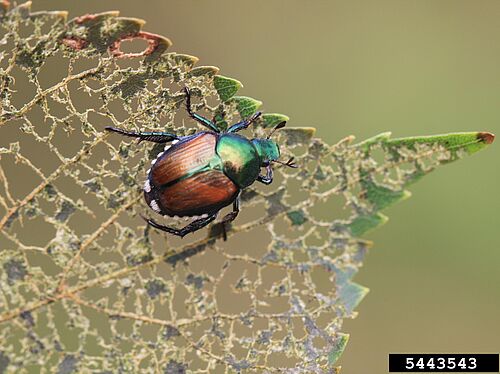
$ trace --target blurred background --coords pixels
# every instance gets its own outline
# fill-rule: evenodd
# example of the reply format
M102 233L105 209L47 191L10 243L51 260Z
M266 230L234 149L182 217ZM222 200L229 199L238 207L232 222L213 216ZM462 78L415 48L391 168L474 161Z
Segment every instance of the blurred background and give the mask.
M127 0L90 0L77 2L34 0L33 10L67 9L71 17L108 10L120 10L123 16L143 18L148 22L144 30L168 36L174 43L172 50L200 57L199 65L214 65L221 68L221 74L239 79L245 86L241 93L264 101L263 111L286 113L291 119L290 126L316 126L317 135L333 143L351 133L361 140L385 131L392 131L394 137L475 130L485 130L500 134L500 2L493 0L344 1L258 0L236 2L231 0L150 0L146 2ZM372 289L358 309L359 317L347 322L344 329L352 337L340 363L346 373L386 372L388 352L497 352L500 348L500 166L500 146L496 143L490 149L438 170L411 188L412 198L385 211L390 219L388 224L367 236L376 243L356 281Z

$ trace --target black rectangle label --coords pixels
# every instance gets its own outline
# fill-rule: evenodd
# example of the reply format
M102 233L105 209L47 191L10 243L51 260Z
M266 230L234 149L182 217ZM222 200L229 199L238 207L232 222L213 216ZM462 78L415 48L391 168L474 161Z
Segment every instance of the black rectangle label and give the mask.
M485 372L499 372L499 354L414 354L409 353L405 354L389 354L389 372L419 372L423 373L428 372L455 372L462 373Z

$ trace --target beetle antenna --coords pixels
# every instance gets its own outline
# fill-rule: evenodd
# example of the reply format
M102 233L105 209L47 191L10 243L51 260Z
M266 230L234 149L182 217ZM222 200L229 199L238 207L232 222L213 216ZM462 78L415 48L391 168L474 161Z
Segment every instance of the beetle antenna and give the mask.
M286 121L283 121L281 122L273 128L273 129L269 134L267 137L267 139L271 139L270 138L277 130L282 128L285 127L286 123Z
M278 160L273 160L273 162L278 163L282 165L287 166L291 168L298 168L298 166L294 161L294 157L291 157L286 163Z

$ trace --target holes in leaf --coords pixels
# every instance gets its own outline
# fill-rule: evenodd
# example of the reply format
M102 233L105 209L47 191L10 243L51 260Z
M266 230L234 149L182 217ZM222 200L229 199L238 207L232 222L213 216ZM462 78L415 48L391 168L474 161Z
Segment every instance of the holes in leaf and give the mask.
M126 55L142 54L148 48L149 44L147 40L140 38L135 38L131 39L128 39L122 40L119 46L119 51L120 51Z

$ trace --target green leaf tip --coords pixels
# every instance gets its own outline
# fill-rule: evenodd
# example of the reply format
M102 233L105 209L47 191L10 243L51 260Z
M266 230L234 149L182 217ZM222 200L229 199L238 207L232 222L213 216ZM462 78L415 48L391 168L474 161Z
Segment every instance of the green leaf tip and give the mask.
M273 127L277 125L282 122L287 122L291 119L287 116L282 114L276 113L267 113L263 114L261 118L262 118L263 126L264 128Z
M255 113L262 104L262 102L258 100L249 97L241 96L234 96L231 100L235 102L238 111L241 117L244 118L250 117L251 115Z
M365 215L356 217L348 226L353 236L358 237L375 228L384 224L388 221L388 217L380 213L376 213L371 215Z
M342 354L346 347L349 339L349 335L347 334L339 333L336 338L334 344L334 346L330 351L328 355L328 362L331 367L335 364Z
M349 281L343 285L338 291L341 302L345 309L348 314L351 314L354 310L368 293L370 289L353 282Z
M386 146L393 147L406 146L412 148L418 144L434 144L443 146L452 153L451 158L447 161L455 161L458 157L457 152L463 150L470 154L472 154L480 150L493 143L495 136L494 134L487 132L465 132L461 133L453 133L440 135L389 139L384 142Z
M214 75L214 85L221 100L221 101L225 102L234 96L239 89L243 87L242 83L235 79L219 75Z
M360 183L364 190L363 193L367 200L372 203L376 210L381 210L395 203L406 199L410 197L411 193L409 191L401 190L394 190L385 186L374 183L369 177L368 173L362 170Z

